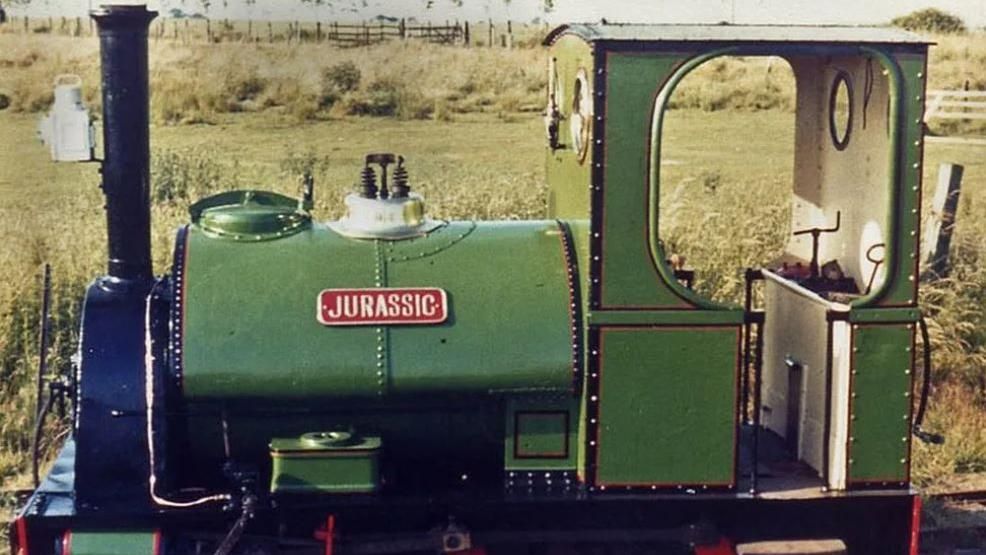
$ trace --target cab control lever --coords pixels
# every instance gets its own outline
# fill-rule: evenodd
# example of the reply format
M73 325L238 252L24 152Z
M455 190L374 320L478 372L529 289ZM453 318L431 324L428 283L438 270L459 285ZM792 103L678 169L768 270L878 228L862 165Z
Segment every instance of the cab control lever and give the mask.
M841 211L836 211L836 222L833 228L821 228L815 227L793 232L794 237L807 234L811 234L812 238L812 256L809 267L810 275L812 279L818 278L820 274L819 267L819 243L820 235L824 233L833 233L839 231L841 224Z

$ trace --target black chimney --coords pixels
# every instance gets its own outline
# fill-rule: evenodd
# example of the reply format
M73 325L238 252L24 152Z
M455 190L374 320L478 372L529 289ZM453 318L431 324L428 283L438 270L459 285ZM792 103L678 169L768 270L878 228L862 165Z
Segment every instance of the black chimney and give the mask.
M153 277L151 258L150 221L148 50L148 26L158 13L147 10L145 5L104 5L90 14L98 25L101 49L104 160L102 168L102 186L106 200L108 243L108 276L112 279L130 282L148 281Z

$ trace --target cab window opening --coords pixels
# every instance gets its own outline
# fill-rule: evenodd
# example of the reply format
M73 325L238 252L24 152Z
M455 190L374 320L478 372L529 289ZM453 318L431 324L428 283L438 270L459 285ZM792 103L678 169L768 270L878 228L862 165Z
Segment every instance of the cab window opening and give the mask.
M665 101L659 156L658 243L666 263L678 277L676 286L689 286L703 299L737 306L744 300L746 268L763 268L830 301L848 304L880 289L887 276L887 215L891 206L889 174L892 139L886 132L891 114L879 108L890 95L888 72L873 71L873 59L865 56L797 57L723 55L703 62L682 77Z

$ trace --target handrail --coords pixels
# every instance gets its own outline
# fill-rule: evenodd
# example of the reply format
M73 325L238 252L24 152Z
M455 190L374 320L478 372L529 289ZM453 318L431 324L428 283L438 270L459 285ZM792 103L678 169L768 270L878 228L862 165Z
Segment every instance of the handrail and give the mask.
M864 46L859 49L865 54L871 55L881 63L888 72L890 104L889 111L892 124L890 131L890 150L888 176L887 234L892 240L887 242L884 260L887 276L876 290L869 292L849 303L853 307L864 307L872 304L889 290L898 272L898 251L902 241L897 206L898 202L903 198L903 185L901 181L901 168L904 163L905 157L902 149L901 128L905 124L903 98L903 80L901 69L893 59L885 53L873 47Z

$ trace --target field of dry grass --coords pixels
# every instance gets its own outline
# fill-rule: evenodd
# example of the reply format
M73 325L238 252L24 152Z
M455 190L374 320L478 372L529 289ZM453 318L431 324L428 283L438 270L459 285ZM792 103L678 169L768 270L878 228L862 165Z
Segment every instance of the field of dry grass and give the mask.
M151 78L155 96L151 110L156 123L215 123L223 113L264 112L300 121L333 119L354 115L394 116L403 119L435 119L446 121L474 113L493 114L505 119L524 113L535 113L543 108L546 81L544 51L531 40L523 41L527 47L510 49L449 47L414 41L395 41L375 46L343 49L312 43L235 43L203 44L163 40L151 42ZM60 73L78 73L86 84L86 102L99 110L97 42L94 38L21 33L0 29L0 106L5 98L14 112L34 112L51 104L51 77ZM769 57L750 60L722 59L702 66L676 95L672 106L713 111L728 109L752 110L793 109L791 77L783 62ZM986 34L932 36L938 44L932 51L929 88L986 90ZM935 131L954 131L956 127L970 128L968 124L952 122ZM981 132L986 125L972 128Z
M154 258L157 272L166 271L173 231L184 219L188 202L203 194L236 187L264 187L295 194L299 166L316 169L318 218L337 217L341 198L355 180L361 154L381 147L406 154L417 190L426 193L432 213L451 218L527 218L545 214L540 112L543 102L545 56L538 48L470 49L401 42L345 51L317 45L184 45L163 41L152 44L153 181L162 199L154 203ZM58 73L79 73L86 83L86 101L98 110L97 45L93 39L0 33L0 92L10 103L0 114L0 364L0 491L25 488L29 431L34 407L33 374L36 363L40 267L46 260L54 265L53 365L66 365L75 347L79 301L85 284L102 270L105 225L96 169L94 165L53 165L33 138L37 112L51 102L50 79ZM791 175L790 120L789 76L766 60L714 62L686 81L673 100L678 108L669 119L665 157L677 162L667 170L672 189L702 189L679 198L680 203L697 203L719 216L705 232L722 240L693 245L692 259L714 260L702 270L703 287L731 296L740 282L735 270L754 262L783 238L784 231L768 223L784 216ZM935 348L937 388L927 427L946 434L945 446L916 445L915 481L924 486L943 487L960 476L986 472L986 172L986 156L971 147L928 145L926 152L925 198L930 200L939 161L964 163L966 174L953 249L953 277L923 289L922 304L929 315ZM940 37L929 72L931 88L986 87L986 36ZM710 167L708 136L734 147L721 150ZM753 230L752 238L740 244L730 241L736 225ZM668 231L685 233L691 223L684 217ZM0 511L10 506L11 498L0 496Z
M403 119L452 119L462 113L493 113L504 117L523 112L536 112L542 108L545 76L542 50L533 48L501 49L449 47L413 41L396 41L372 47L342 49L316 44L245 44L232 43L183 45L169 40L151 43L151 80L155 96L151 112L156 123L214 123L221 114L241 112L263 112L288 117L298 121L336 118L352 115L394 116ZM10 111L31 113L51 104L51 78L58 73L78 73L87 85L85 102L99 110L97 39L8 33L0 36L0 93L8 98Z

